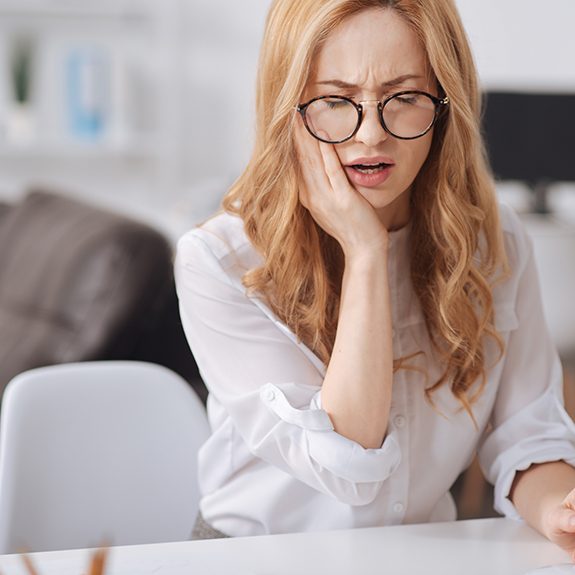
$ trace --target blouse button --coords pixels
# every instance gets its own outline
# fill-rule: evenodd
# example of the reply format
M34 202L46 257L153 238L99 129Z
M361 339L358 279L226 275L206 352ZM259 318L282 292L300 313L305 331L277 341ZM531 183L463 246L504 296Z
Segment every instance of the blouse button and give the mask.
M399 502L397 502L393 505L393 509L394 513L399 514L403 512L404 511L404 507L403 503Z
M264 401L271 402L275 399L275 395L276 395L273 389L267 389L263 390L262 397Z
M394 418L394 423L397 428L402 428L405 426L406 420L404 416L400 415L399 415Z

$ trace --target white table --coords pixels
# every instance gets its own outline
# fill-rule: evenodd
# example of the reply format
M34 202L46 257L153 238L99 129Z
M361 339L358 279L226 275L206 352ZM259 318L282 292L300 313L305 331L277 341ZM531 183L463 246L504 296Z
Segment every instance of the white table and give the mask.
M295 534L122 547L112 548L106 575L380 575L430 574L435 575L521 575L538 567L569 562L568 555L523 524L505 519L483 519L468 521L337 531L308 534ZM85 575L90 552L85 549L32 554L33 559L41 575ZM21 575L25 572L18 556L0 556L1 575Z

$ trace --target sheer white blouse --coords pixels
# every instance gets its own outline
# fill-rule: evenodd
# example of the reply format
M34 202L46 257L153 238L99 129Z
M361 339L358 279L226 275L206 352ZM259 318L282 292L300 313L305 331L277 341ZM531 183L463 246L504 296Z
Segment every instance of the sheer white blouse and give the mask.
M231 536L237 536L375 526L455 519L456 511L449 490L456 478L469 464L477 449L484 474L495 487L495 508L509 517L518 515L508 496L515 472L540 462L564 460L575 466L575 427L563 408L561 365L545 325L532 246L518 219L510 209L501 206L501 220L513 276L494 288L496 326L505 340L506 352L499 362L497 345L487 340L488 382L473 410L478 428L445 385L433 395L434 406L426 398L424 389L435 382L443 370L434 355L410 278L408 256L409 226L391 234L389 272L392 306L394 356L398 358L422 351L413 362L422 370L399 370L394 377L391 413L386 437L380 449L367 449L335 432L329 417L321 407L320 390L325 371L323 363L279 320L260 297L246 293L241 277L262 260L245 235L241 219L224 213L184 235L179 241L175 269L182 321L191 348L209 391L208 413L213 433L198 455L202 515L211 526Z

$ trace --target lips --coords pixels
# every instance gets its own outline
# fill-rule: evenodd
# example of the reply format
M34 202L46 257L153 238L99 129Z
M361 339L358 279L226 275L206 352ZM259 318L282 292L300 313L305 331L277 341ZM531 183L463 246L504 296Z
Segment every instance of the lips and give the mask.
M344 166L347 175L352 184L362 187L376 187L384 183L390 175L395 164L391 158L379 156L377 157L365 157L356 159Z
M374 165L370 164L355 164L350 167L359 171L365 174L372 174L382 170L390 166L391 165L386 163L382 162Z
M382 169L394 165L393 160L388 157L379 156L375 157L360 157L350 162L345 166L360 170L373 170Z

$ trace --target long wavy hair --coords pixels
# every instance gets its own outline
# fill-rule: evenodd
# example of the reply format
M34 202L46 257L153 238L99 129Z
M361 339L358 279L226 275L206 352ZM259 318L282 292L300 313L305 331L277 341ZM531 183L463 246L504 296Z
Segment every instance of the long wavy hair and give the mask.
M331 31L353 14L375 7L395 10L411 25L425 49L436 80L451 101L449 113L441 117L435 127L430 153L412 186L411 276L433 345L446 367L441 377L427 391L428 395L448 381L453 393L473 418L471 407L486 383L486 369L483 345L485 336L494 337L502 354L503 342L495 329L491 284L496 275L507 268L493 185L480 132L481 100L474 63L465 33L453 0L275 0L268 15L259 64L256 106L256 140L250 163L224 199L224 209L241 217L250 240L263 257L263 266L249 271L244 278L245 287L263 294L273 310L327 365L332 352L337 326L344 260L340 245L320 228L299 201L297 192L302 182L293 137L296 106L304 90L316 54ZM402 358L395 358L395 370L403 366Z

